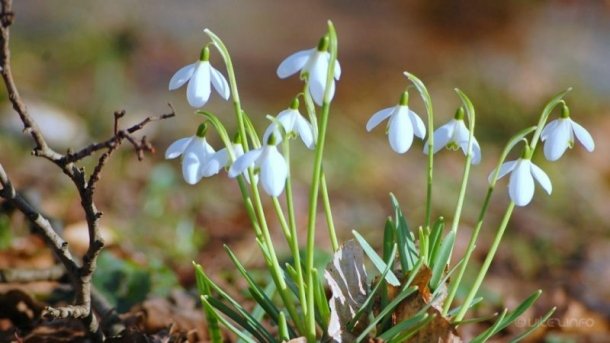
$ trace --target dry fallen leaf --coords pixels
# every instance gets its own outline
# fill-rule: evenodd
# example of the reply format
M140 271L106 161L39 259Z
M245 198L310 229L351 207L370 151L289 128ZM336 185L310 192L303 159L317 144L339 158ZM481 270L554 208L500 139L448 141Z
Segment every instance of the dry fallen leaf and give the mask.
M364 318L358 321L351 332L347 330L347 324L354 316L366 299L368 290L367 276L364 266L364 260L363 251L359 244L353 240L349 240L334 254L333 259L325 271L324 276L332 291L332 295L329 302L331 313L327 334L332 338L334 342L353 342L364 326Z

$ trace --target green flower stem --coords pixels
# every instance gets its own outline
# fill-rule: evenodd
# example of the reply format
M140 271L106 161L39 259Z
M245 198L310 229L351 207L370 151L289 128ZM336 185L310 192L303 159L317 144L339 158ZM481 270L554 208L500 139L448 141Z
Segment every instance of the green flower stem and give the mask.
M210 37L214 44L214 45L219 51L222 56L226 66L234 109L237 118L238 126L238 131L242 138L242 145L245 152L249 151L249 146L247 138L243 115L244 115L241 105L234 69L230 55L227 48L220 38L207 28L203 31Z
M291 173L290 166L291 166L290 157L290 147L289 142L286 138L282 143L283 147L284 157L286 159L288 167L288 176L286 184L286 205L288 209L289 225L292 238L289 243L294 262L294 267L296 271L297 280L296 281L299 293L299 300L303 309L307 309L306 289L298 242L296 218L294 207Z
M536 130L536 126L533 126L521 131L511 138L505 147L494 171L488 190L478 217L476 226L472 234L460 267L457 275L450 287L447 298L445 300L443 310L445 316L448 312L454 299L470 259L475 249L479 234L483 224L498 177L500 168L515 145L532 132ZM468 309L472 300L471 298L470 300L462 305L462 309Z
M457 322L461 321L464 317L469 308L472 301L477 293L488 270L494 258L506 228L515 206L515 203L511 201L508 206L488 253L474 283L463 304L459 312L455 318Z
M332 247L333 251L338 251L339 246L336 234L329 196L328 189L327 185L324 171L322 169L321 178L321 191L323 204L327 221L328 229Z
M297 313L295 306L292 300L281 270L269 231L266 220L260 196L256 183L251 183L251 192L254 202L254 206L258 219L262 236L261 242L263 242L269 253L269 260L265 259L271 272L279 294L295 324L301 332L304 327L302 319ZM233 103L234 110L238 121L238 131L242 140L242 145L245 152L249 151L248 137L244 120L244 113L241 106L233 65L227 49L221 39L208 29L203 30L212 40L224 59L227 70ZM254 174L252 168L248 168L250 180L254 180Z
M443 315L447 315L454 299L462 279L471 256L474 251L479 234L484 220L485 215L489 206L491 197L495 186L489 186L484 202L478 217L477 224L472 234L462 263L455 279L451 284L447 297L445 300L443 310ZM464 308L468 308L465 303L462 307Z
M263 243L268 253L267 265L271 272L275 284L282 300L299 331L303 331L304 327L301 316L299 316L284 278L283 272L280 266L270 234L260 196L256 183L250 183L251 191L253 195L254 204L262 231L262 238L261 243ZM250 180L254 180L254 174L251 167L248 171L249 172Z
M335 30L332 22L328 21L329 49L330 54L329 65L323 102L319 131L316 144L312 181L309 197L309 203L306 250L307 294L307 311L305 312L307 329L305 332L307 341L313 343L316 341L316 332L315 309L314 305L315 299L314 285L315 279L314 263L317 202L318 198L320 181L322 173L322 160L324 149L325 139L330 107L330 88L333 81L335 63L337 59L337 39Z
M434 127L434 121L433 108L431 98L427 89L422 81L414 75L405 71L404 74L416 87L425 105L427 114L427 123L428 149L427 180L426 203L426 210L424 231L429 233L431 220L432 202L433 169L434 149L434 141L433 137ZM426 254L421 257L427 259Z
M291 246L292 245L293 237L289 226L284 215L283 210L279 201L277 197L273 197L272 204L273 202L274 209L280 224L280 227L284 235L289 246Z

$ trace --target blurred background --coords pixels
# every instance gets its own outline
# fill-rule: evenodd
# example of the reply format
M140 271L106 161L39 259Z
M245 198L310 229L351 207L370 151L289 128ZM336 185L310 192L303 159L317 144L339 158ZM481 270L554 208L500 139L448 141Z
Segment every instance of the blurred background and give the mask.
M260 266L260 257L235 184L223 174L190 187L181 178L179 161L164 161L163 152L174 139L193 135L200 120L186 102L184 89L168 92L168 81L177 69L196 60L206 37L201 30L208 27L222 38L232 54L243 106L262 132L266 116L284 110L301 87L298 77L280 81L274 73L279 63L292 52L313 47L325 31L327 19L332 19L338 31L342 74L332 108L325 163L335 218L342 241L350 238L353 228L379 244L385 218L392 213L388 193L396 194L413 228L422 224L425 198L425 158L422 141L416 141L408 154L399 156L391 151L381 128L368 135L363 127L370 116L381 108L393 106L409 83L402 74L405 69L419 76L427 85L434 101L436 126L450 120L460 102L452 88L459 87L472 99L477 111L477 136L483 151L483 163L473 168L457 245L464 250L487 188L487 179L507 139L522 128L535 124L545 103L556 93L574 86L566 98L573 118L591 131L597 147L590 155L578 144L558 162L548 163L539 152L533 160L550 175L554 187L551 197L538 188L531 206L516 209L483 291L491 301L489 312L514 304L538 288L545 290L539 309L527 315L533 317L552 306L558 306L555 324L539 335L547 341L560 342L606 336L610 314L610 223L610 151L610 1L347 1L184 1L170 3L164 0L104 2L18 0L14 5L16 19L12 32L13 73L22 94L55 148L61 151L111 136L114 110L126 109L125 127L151 115L169 112L168 102L176 108L176 118L147 126L145 133L158 150L140 163L127 145L108 163L97 191L97 205L105 213L103 224L114 252L101 260L100 268L146 270L151 293L162 295L177 284L193 285L191 260L199 261L218 279L231 277L222 244L229 244L248 265ZM82 240L84 224L76 192L50 164L30 156L31 140L19 132L21 128L3 92L0 96L0 159L15 184L35 200L45 213L61 222L73 241ZM465 158L459 153L442 150L435 159L434 214L451 220ZM295 187L300 225L303 230L312 154L296 143ZM504 179L495 194L475 257L479 264L508 202ZM228 128L235 128L232 106L213 93L206 109L225 119ZM23 234L0 224L2 249L11 249ZM425 117L421 100L412 92L410 107ZM318 235L320 248L329 248L323 221ZM210 61L226 75L220 56L214 51ZM217 148L220 140L213 135L210 139Z

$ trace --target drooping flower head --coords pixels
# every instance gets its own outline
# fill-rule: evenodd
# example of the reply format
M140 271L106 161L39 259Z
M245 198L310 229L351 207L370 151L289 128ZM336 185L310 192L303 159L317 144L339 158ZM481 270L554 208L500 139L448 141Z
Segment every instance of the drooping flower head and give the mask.
M467 155L469 137L470 133L464 122L464 110L461 106L457 111L454 118L434 131L434 153L436 153L444 147L453 150L457 150L461 148L464 154ZM481 149L475 137L473 135L472 150L472 156L471 163L476 164L480 163L481 157ZM424 147L424 153L428 154L428 143Z
M552 184L547 174L540 168L531 161L531 154L527 145L523 154L520 159L503 163L500 168L498 174L498 179L510 173L508 186L510 199L518 206L524 206L530 203L533 197L535 189L534 179L536 180L549 195L552 191ZM495 169L489 176L490 184L495 173Z
M180 139L171 144L166 150L165 155L165 159L174 159L182 155L182 171L183 177L187 183L193 185L197 183L204 177L208 177L217 174L224 165L217 159L213 158L216 151L206 142L205 135L207 129L205 123L199 126L196 135Z
M314 101L317 105L322 106L323 104L327 78L329 72L330 54L328 51L329 45L329 40L328 36L324 36L320 41L317 48L299 51L289 56L281 62L277 70L277 76L283 79L295 74L301 70L301 77L307 77L309 91ZM341 70L339 62L335 60L333 80L330 85L329 95L329 100L333 98L335 89L334 80L339 80L341 74Z
M228 83L224 76L209 63L209 49L207 46L202 49L199 61L188 65L178 70L172 77L169 83L169 90L174 90L181 87L188 82L187 91L187 99L189 104L195 108L200 108L204 106L209 99L211 92L211 85L216 90L223 99L227 100L230 95L230 91Z
M565 103L563 103L562 112L560 118L552 121L545 126L541 133L541 140L545 142L544 149L544 154L547 160L552 161L558 160L568 148L572 148L576 137L587 151L592 152L595 147L593 139L589 132L583 127L571 119L569 109Z
M255 167L255 173L258 173L264 190L269 196L277 197L283 192L288 174L288 168L286 160L279 152L277 148L278 141L276 139L281 136L279 134L271 134L269 138L261 148L250 150L236 160L230 168L228 173L229 177L234 178L241 174L246 174L249 167Z
M263 136L263 141L268 141L271 134L278 131L278 122L282 126L286 134L300 137L307 148L312 149L315 147L314 131L312 125L302 116L298 110L299 104L298 99L295 98L289 108L280 112L272 123L267 128Z
M399 104L395 106L383 109L377 112L371 117L367 123L366 128L369 132L383 121L389 118L387 126L387 132L390 145L393 150L400 154L404 153L411 147L414 135L422 139L426 136L426 129L424 124L417 114L408 108L408 92L404 92L401 96Z

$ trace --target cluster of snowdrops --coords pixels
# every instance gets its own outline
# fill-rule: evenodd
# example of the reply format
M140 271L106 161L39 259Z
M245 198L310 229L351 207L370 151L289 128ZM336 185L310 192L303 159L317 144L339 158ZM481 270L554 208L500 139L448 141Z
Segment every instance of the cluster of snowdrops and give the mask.
M432 307L454 327L463 321L467 311L478 301L475 297L491 263L514 206L525 206L532 201L536 180L549 195L553 187L546 173L531 161L539 140L544 143L544 157L555 162L578 140L587 151L594 151L594 141L586 129L571 119L569 109L563 98L567 91L555 96L544 108L537 124L518 133L509 141L495 169L489 176L490 187L465 255L449 268L456 232L458 228L470 167L481 162L481 149L474 135L475 110L464 92L456 90L462 103L451 121L435 129L432 102L424 83L409 72L404 74L425 103L427 123L409 107L409 94L406 90L399 95L397 104L374 113L366 125L366 130L371 131L386 121L385 130L392 150L401 155L410 149L415 137L425 140L423 152L428 155L427 173L426 216L424 223L416 230L408 231L401 211L395 202L395 216L386 222L385 249L381 257L356 233L358 241L381 275L376 285L368 286L359 302L343 293L326 270L325 275L334 295L329 302L320 289L319 272L314 266L316 223L319 201L323 207L335 260L342 249L337 240L323 166L323 154L331 102L342 71L337 56L337 40L333 25L329 22L328 31L314 48L296 52L282 61L277 69L277 76L282 79L299 74L304 86L276 117L268 116L269 124L260 137L242 106L230 54L221 39L206 28L210 42L205 44L197 61L178 70L169 82L169 89L174 90L186 85L186 99L201 120L194 135L179 139L169 146L165 155L167 159L182 158L182 175L187 183L193 185L226 169L229 177L237 179L247 212L272 281L266 286L257 284L227 246L227 252L250 286L249 291L258 306L252 311L247 311L214 284L197 264L198 281L213 340L221 341L217 323L221 323L245 341L282 341L302 337L311 343L324 336L337 341L361 340L372 335L388 341L402 341L421 330ZM493 243L470 291L460 306L452 309L452 304L475 245L496 181L508 174L509 205ZM433 155L445 148L460 150L466 155L462 185L450 229L443 237L444 219L431 220L433 172ZM402 301L416 292L410 283L425 267L431 270L430 290L434 292L447 285L439 305L430 303L420 315L389 326L387 316L399 302L382 301L382 308L370 313L371 301L387 285L400 286L405 295ZM290 141L298 137L314 154L307 217L307 241L304 247L297 242L297 219L295 215L290 172ZM281 266L269 233L266 210L258 186L271 198L274 211L291 253L292 262ZM202 109L210 98L213 89L225 100L231 99L236 118L234 132L229 132L219 117ZM512 312L506 312L498 317L496 323L474 340L484 341L507 325L532 304L538 296L533 296ZM224 62L228 79L210 63L211 48L215 48ZM213 128L225 146L218 150L214 149L205 138ZM277 333L271 333L257 322L266 316L277 328ZM521 143L523 147L517 160L506 161L507 157ZM559 117L546 123L555 108L559 108ZM359 327L355 323L365 317L367 322ZM396 268L395 257L399 260L401 268Z

